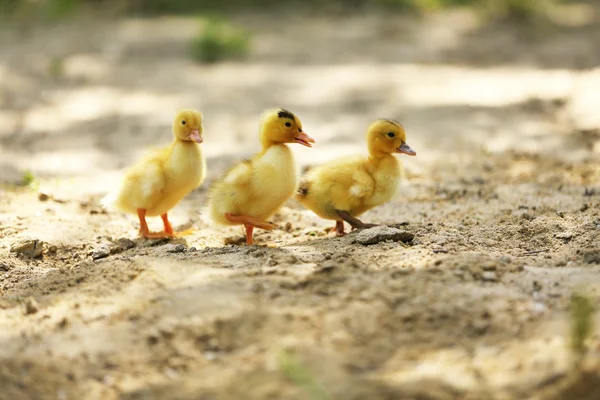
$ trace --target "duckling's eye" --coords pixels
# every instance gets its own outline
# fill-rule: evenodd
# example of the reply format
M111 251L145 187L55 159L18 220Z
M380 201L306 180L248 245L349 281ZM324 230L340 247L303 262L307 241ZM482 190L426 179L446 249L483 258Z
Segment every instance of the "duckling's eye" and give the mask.
M393 138L395 137L395 134L392 132L388 132L387 135L388 137Z
M185 125L186 123L186 121L184 120L180 122L183 124L181 125Z
M285 125L286 127L290 127L293 125L289 122L286 122Z

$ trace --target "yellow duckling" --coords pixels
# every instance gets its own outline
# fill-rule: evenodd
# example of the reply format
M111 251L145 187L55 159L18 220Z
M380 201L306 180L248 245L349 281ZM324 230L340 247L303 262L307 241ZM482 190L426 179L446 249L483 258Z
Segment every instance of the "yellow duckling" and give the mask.
M106 196L102 202L106 208L115 208L121 211L138 215L140 223L140 234L146 238L158 238L175 236L173 229L168 219L167 213L195 188L201 184L205 177L206 163L198 144L203 142L202 114L194 110L182 110L176 116L172 124L173 142L167 147L153 151L127 170L124 174L124 178L118 190ZM163 219L164 232L150 232L146 220L146 216L159 216Z
M415 156L416 152L406 143L406 136L404 128L396 121L382 119L376 121L370 125L366 137L369 153L368 158L358 157L347 159L336 160L312 169L302 178L296 197L302 204L322 218L336 220L336 226L332 229L339 236L344 235L344 221L350 224L353 229L371 227L375 225L363 223L357 217L373 207L380 205L390 200L396 192L401 174L401 164L392 154L399 153Z
M250 160L246 160L236 165L226 173L222 180L215 184L210 192L208 209L211 219L217 223L225 225L244 224L246 232L246 244L253 245L253 227L269 230L276 228L274 224L267 221L293 194L297 186L297 173L293 155L286 143L297 143L310 147L314 140L303 131L301 122L295 115L283 109L265 111L261 117L260 136L262 150Z

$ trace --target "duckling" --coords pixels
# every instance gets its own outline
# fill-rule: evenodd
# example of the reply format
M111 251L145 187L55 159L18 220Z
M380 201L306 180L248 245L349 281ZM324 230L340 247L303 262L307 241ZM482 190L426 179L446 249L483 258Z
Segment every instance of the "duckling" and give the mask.
M344 236L344 221L350 224L353 229L372 227L376 225L362 222L357 217L372 208L390 200L396 192L402 172L400 162L392 155L399 152L413 157L417 154L406 142L406 134L402 125L394 120L381 119L372 123L368 129L366 137L369 152L369 156L335 160L309 170L302 179L295 197L299 202L322 218L336 220L336 226L331 230L339 236Z
M208 213L214 222L224 225L245 225L246 244L253 245L253 231L255 227L270 231L277 226L267 220L295 193L298 179L293 155L286 143L296 143L309 147L316 141L303 131L301 121L292 113L284 109L267 110L262 114L259 133L262 150L251 159L243 161L231 168L220 181L213 186L209 194Z
M187 195L204 181L206 169L206 163L201 151L199 144L203 142L202 114L195 110L187 109L179 112L174 119L172 124L173 142L167 147L150 152L136 164L125 171L123 180L119 188L105 197L102 201L105 208L116 209L128 213L137 214L140 222L140 234L146 238L160 238L176 236L166 214ZM150 232L145 217L161 215L164 227L164 232Z

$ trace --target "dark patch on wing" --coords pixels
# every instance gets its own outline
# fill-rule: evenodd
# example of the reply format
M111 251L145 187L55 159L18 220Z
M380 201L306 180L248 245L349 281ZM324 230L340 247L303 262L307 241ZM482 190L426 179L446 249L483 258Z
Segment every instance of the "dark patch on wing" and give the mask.
M309 182L307 181L301 181L299 186L297 190L298 195L303 196L304 196L308 195L309 191Z
M278 117L290 119L295 121L295 117L294 114L287 110L283 109L281 109L278 113Z

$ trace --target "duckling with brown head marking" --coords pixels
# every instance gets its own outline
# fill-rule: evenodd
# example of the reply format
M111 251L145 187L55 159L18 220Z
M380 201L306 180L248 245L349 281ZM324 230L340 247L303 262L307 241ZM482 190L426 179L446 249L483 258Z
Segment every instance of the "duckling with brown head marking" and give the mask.
M263 149L251 159L239 163L229 170L221 180L213 186L210 192L208 209L212 220L222 225L244 225L246 230L246 244L253 244L253 227L269 230L275 229L275 225L267 220L292 196L297 185L297 173L293 155L287 144L296 142L310 148L315 141L303 131L301 121L292 113L283 109L265 111L261 117L260 130L260 139Z
M344 222L349 223L353 229L370 227L375 225L363 223L357 217L373 207L380 205L390 200L396 192L401 173L401 165L394 155L400 153L412 156L417 154L406 142L406 134L402 125L395 121L386 119L381 119L372 123L367 131L366 139L369 152L369 157L355 157L336 160L311 169L302 179L296 197L299 202L322 218L336 220L336 227L332 230L340 236L344 234Z

